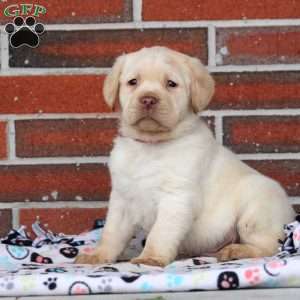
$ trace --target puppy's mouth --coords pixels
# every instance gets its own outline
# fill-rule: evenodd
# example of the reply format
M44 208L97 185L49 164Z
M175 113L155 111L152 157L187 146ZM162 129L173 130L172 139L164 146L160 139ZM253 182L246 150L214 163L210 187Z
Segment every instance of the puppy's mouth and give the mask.
M138 129L142 131L154 133L155 132L165 132L170 130L169 128L163 125L157 120L153 117L149 115L139 118L135 123L134 126L138 128Z

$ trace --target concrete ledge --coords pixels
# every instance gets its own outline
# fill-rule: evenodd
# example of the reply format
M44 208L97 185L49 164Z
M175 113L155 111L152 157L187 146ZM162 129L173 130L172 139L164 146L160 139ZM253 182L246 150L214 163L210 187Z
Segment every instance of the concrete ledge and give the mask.
M261 299L277 300L282 299L296 300L300 299L300 289L295 288L277 289L250 289L231 291L212 291L204 292L168 293L139 294L115 294L74 296L51 296L19 297L5 297L0 300L70 300L74 299L79 300L127 300L194 300L198 299L205 300L212 300L216 299L229 300L238 300Z

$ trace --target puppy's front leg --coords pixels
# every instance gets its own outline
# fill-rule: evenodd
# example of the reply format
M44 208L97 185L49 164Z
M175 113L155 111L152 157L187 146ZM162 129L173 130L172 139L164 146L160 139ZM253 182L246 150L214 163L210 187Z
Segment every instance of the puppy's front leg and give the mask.
M75 263L87 264L94 264L109 263L114 262L121 253L125 248L128 242L133 234L134 227L130 219L126 213L126 204L124 200L119 195L116 191L112 191L110 199L108 213L105 226L104 227L100 242L92 253L88 255L86 254L80 254L76 259Z
M192 211L190 203L188 203L188 199L183 199L186 197L178 199L174 198L163 199L160 203L158 209L157 218L147 238L145 247L140 256L131 260L132 263L139 264L143 264L161 266L165 266L175 259L176 255L177 255L179 246L191 226L192 220Z

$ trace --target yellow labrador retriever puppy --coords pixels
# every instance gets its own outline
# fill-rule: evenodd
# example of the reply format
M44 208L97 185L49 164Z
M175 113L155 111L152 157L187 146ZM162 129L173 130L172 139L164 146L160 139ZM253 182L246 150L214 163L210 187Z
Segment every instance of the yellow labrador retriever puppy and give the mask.
M112 107L118 104L121 109L120 134L115 140L109 163L112 180L112 189L107 219L101 241L92 255L79 255L76 263L103 263L114 262L124 249L138 227L144 228L148 234L145 247L140 255L131 262L136 263L164 266L173 261L178 255L193 256L214 253L222 261L236 259L273 255L277 251L278 239L282 237L283 225L293 220L294 214L285 193L278 183L262 175L239 160L236 155L216 142L211 132L198 115L209 103L214 92L214 81L199 60L163 47L151 47L119 57L105 81L104 88L104 96L107 103Z

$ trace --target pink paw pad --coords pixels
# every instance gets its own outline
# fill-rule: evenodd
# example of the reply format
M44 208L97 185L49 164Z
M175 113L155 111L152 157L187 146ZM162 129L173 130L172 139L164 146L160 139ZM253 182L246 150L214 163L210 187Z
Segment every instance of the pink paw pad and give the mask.
M245 272L245 277L246 279L250 284L255 285L261 282L260 269L258 268L255 268L247 270Z

